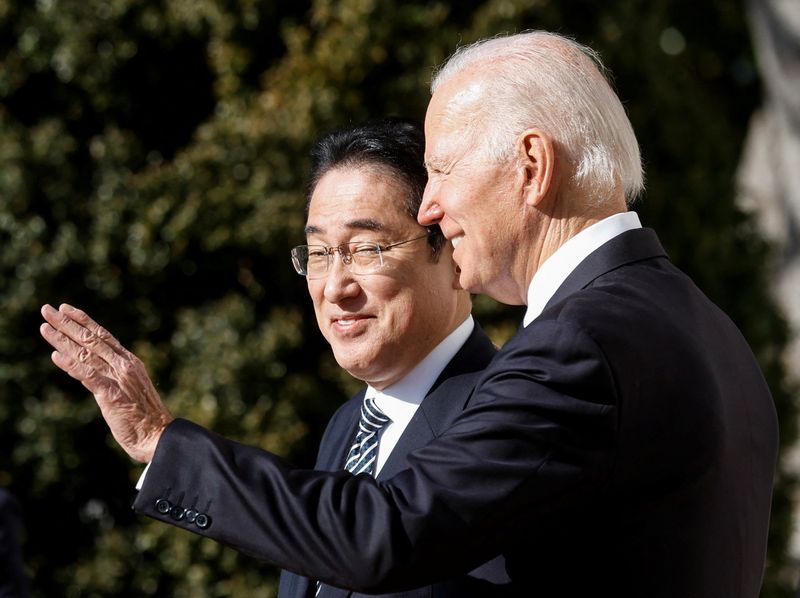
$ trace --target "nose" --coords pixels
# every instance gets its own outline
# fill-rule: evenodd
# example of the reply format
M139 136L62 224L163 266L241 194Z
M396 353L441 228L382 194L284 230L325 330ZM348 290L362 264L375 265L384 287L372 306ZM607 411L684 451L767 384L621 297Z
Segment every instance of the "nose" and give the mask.
M435 191L434 184L429 180L425 188L422 201L418 213L417 219L420 225L424 226L428 226L439 223L445 214L435 199Z
M334 304L339 303L345 299L357 296L360 292L360 285L353 276L349 268L339 254L334 253L326 278L324 290L324 296L326 301Z

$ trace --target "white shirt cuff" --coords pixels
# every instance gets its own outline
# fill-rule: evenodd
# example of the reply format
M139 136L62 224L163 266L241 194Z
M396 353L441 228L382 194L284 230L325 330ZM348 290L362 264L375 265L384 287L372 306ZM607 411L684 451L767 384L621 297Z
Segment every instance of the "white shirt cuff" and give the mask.
M137 482L135 487L137 491L140 491L143 485L148 471L151 463L148 463L139 478Z

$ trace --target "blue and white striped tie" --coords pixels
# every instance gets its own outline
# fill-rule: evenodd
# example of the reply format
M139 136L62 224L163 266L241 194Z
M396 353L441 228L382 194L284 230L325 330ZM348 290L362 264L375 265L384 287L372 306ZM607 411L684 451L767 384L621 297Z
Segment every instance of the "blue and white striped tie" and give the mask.
M374 475L380 434L381 430L393 421L381 411L376 404L374 398L365 397L361 407L361 415L355 440L348 454L344 469L356 475L363 473ZM322 585L318 580L316 584L315 596L319 595Z
M374 476L380 432L391 420L377 406L373 398L365 398L361 408L361 415L355 440L349 452L345 465L345 469L354 474L367 473Z

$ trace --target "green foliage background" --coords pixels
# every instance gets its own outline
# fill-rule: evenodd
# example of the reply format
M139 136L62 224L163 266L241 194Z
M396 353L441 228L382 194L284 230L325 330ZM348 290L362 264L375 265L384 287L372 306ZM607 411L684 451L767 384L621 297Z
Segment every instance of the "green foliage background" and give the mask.
M68 302L84 308L144 359L172 411L240 440L310 465L325 420L356 384L339 370L318 333L303 281L291 269L287 249L302 238L302 200L310 143L329 129L389 114L423 118L431 70L459 44L501 32L540 27L572 35L602 52L639 133L648 175L648 192L638 207L645 224L657 228L672 257L739 323L761 360L780 411L784 446L794 439L795 406L779 362L787 331L767 294L766 246L754 235L750 218L735 209L733 177L748 119L760 94L741 5L729 0L674 0L594 2L581 0L497 0L475 1L323 0L280 2L245 0L0 0L0 481L21 499L26 516L25 554L35 596L274 596L276 571L207 540L132 515L132 486L141 470L115 448L88 393L49 364L49 352L37 333L40 304ZM764 597L791 596L785 553L793 479L778 474ZM500 342L515 329L520 313L480 298L476 308L482 321Z

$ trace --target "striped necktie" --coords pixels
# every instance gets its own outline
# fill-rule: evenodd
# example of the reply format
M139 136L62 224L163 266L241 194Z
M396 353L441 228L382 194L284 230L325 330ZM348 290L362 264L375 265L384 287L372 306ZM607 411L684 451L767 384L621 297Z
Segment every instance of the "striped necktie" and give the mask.
M361 415L355 440L349 452L345 465L345 469L354 474L367 473L374 476L380 432L391 420L377 407L374 398L364 398L361 408Z
M356 475L363 473L374 475L379 439L381 430L393 421L380 410L372 397L365 397L361 407L361 415L355 440L348 454L344 469ZM318 597L322 587L321 582L317 581L314 595Z

